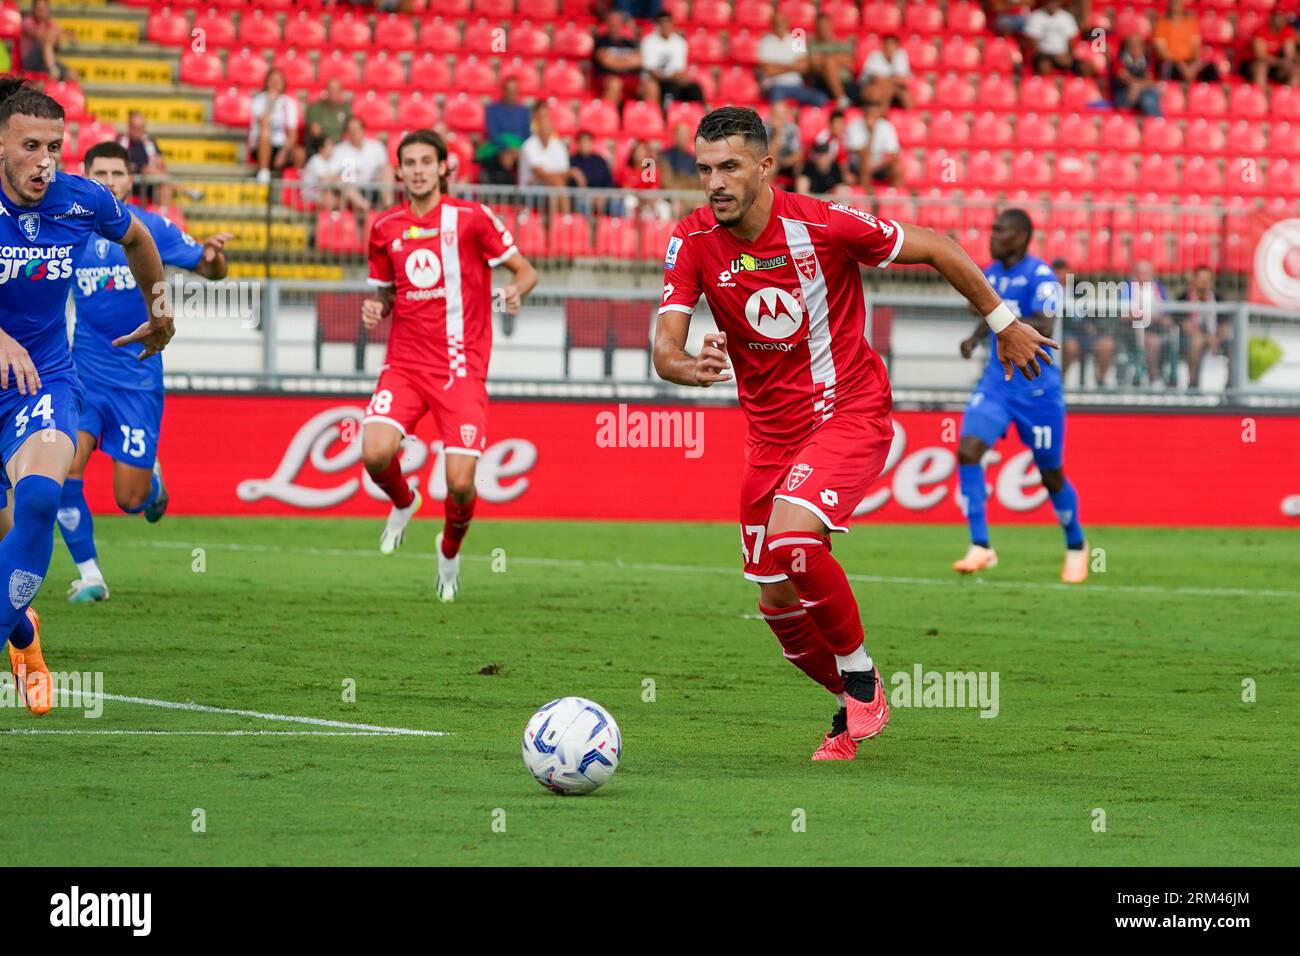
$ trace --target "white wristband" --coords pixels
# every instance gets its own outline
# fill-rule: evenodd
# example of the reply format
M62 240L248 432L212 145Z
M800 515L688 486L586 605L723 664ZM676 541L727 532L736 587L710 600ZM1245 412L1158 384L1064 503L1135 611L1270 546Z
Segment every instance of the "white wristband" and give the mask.
M986 322L996 335L1006 328L1017 319L1005 302L1000 302L998 306L990 313L984 317Z

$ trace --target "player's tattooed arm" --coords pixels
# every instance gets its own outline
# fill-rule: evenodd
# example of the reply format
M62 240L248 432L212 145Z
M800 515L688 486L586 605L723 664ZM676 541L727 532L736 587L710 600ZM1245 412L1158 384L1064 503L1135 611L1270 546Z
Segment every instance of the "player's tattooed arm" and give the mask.
M149 318L128 335L115 339L112 344L118 346L139 342L145 346L138 357L142 360L162 351L174 335L175 331L170 293L159 252L151 234L138 218L132 216L130 226L120 241L130 269L145 299Z
M953 240L921 226L904 224L904 243L895 260L899 264L925 264L939 272L987 321L1000 315L1006 316L1005 307L983 273L964 250ZM1016 368L1028 379L1035 379L1040 373L1039 359L1051 364L1051 357L1044 347L1060 348L1058 344L1041 334L1028 323L1012 319L997 334L998 357L1008 381Z
M378 287L372 295L363 300L362 309L362 322L366 329L372 329L384 318L390 314L395 295L395 289L392 285Z
M669 311L658 315L655 329L653 359L656 372L664 380L682 385L706 387L715 383L731 380L730 364L726 354L726 332L709 333L705 336L702 350L698 356L690 354L685 348L691 315L677 311Z

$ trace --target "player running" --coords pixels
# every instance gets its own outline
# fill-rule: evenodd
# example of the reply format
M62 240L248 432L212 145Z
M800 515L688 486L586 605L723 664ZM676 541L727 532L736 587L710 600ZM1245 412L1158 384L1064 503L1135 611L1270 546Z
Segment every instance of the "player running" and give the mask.
M1043 374L1033 381L1004 378L997 355L991 354L986 370L972 394L963 414L958 453L961 492L965 500L971 543L964 557L953 564L955 572L970 574L996 567L997 556L990 543L986 514L987 491L981 458L1013 422L1022 443L1031 450L1065 537L1066 551L1060 579L1067 583L1082 583L1088 576L1087 545L1079 519L1078 494L1063 472L1065 432L1065 405L1060 370L1052 364L1043 369ZM990 253L994 261L984 273L1015 314L1043 335L1051 336L1062 293L1051 265L1027 252L1033 229L1030 217L1021 209L1007 209L996 218L990 234ZM968 359L987 334L982 321L960 347L962 356Z
M55 100L14 80L0 81L0 146L3 168L0 203L0 457L4 465L0 486L13 487L12 526L0 543L0 583L8 600L0 600L0 643L7 639L16 686L29 710L42 714L50 708L51 679L41 649L38 618L29 606L50 566L54 527L63 482L74 458L83 391L72 362L67 339L65 309L75 263L94 234L123 246L132 275L148 302L147 319L113 344L142 343L145 358L163 349L174 333L161 260L148 230L125 210L102 184L81 177L55 173L64 137L64 110Z
M855 757L858 741L881 734L890 716L885 692L865 642L859 609L842 566L831 556L829 532L847 532L850 516L884 466L893 435L890 383L883 363L865 340L865 309L859 263L880 268L893 263L928 263L966 297L995 331L1006 375L1015 367L1033 379L1051 342L1013 316L959 245L925 228L877 219L862 209L781 191L769 185L776 170L762 121L752 109L726 107L707 114L697 129L695 145L699 177L710 204L680 221L667 247L662 305L655 332L654 361L659 376L677 384L706 386L729 379L734 364L740 402L748 423L745 470L741 485L740 520L744 576L759 585L759 610L782 645L786 658L837 697L841 706L813 760L846 760ZM721 331L706 335L699 356L685 351L690 317L703 294Z
M73 361L86 392L78 429L76 454L63 488L57 517L60 530L80 574L67 591L72 603L103 601L110 593L97 561L92 516L84 496L83 477L88 462L97 445L114 461L113 484L117 506L129 515L142 513L151 524L162 519L169 501L157 456L164 402L162 358L157 354L141 361L142 347L115 348L111 342L137 328L147 317L123 248L102 238L88 244L76 265L74 290L77 319L72 348ZM103 184L149 231L164 264L191 270L209 279L224 279L228 269L222 249L232 234L219 232L200 244L166 218L126 202L133 187L127 150L114 141L93 146L84 157L87 176Z
M447 493L443 531L436 538L439 565L436 595L444 602L454 601L459 585L459 549L470 525L476 500L474 480L477 460L486 446L487 391L485 383L491 346L491 272L499 264L511 271L515 279L501 291L507 313L514 314L538 280L535 270L516 249L513 238L487 206L445 196L447 145L437 133L419 129L403 137L398 150L398 172L410 199L374 220L369 239L369 283L379 291L363 303L362 322L369 329L392 313L393 323L382 373L363 419L362 456L367 472L394 504L380 538L380 553L391 554L401 545L407 526L422 504L421 494L403 478L399 455L401 443L426 413L433 415L444 448Z

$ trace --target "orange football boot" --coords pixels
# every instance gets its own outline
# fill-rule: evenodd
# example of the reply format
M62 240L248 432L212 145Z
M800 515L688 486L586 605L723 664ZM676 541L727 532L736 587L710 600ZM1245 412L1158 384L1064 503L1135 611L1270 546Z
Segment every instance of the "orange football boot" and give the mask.
M15 680L15 685L22 701L33 714L42 715L51 710L52 678L44 661L39 639L40 627L38 613L30 605L25 612L33 627L34 635L30 644L24 649L16 649L10 641L8 647L11 667Z

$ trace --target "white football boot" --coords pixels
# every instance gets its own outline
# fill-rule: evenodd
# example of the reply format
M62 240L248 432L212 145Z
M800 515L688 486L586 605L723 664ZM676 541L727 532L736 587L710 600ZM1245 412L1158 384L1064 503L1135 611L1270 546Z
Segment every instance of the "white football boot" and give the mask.
M67 592L67 600L71 603L90 603L103 601L109 599L109 590L104 580L92 578L93 579L77 579L72 581Z
M404 539L405 530L412 519L419 510L422 504L422 497L417 489L410 505L403 509L393 507L381 534L379 550L381 554L391 555L400 547Z
M436 535L435 546L438 562L438 577L436 585L436 591L438 599L446 604L455 601L459 586L459 555L449 559L444 556L442 550L443 533Z

